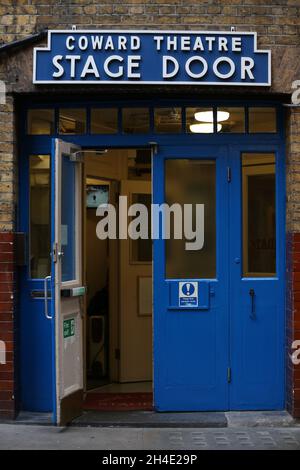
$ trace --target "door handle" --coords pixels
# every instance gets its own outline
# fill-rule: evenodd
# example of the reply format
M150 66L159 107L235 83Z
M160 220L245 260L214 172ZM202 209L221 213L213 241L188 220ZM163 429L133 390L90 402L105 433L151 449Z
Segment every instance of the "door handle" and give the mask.
M48 314L48 290L47 285L49 280L51 280L51 276L49 275L44 278L44 314L47 320L52 320L52 316Z
M254 320L256 319L255 306L255 292L253 288L252 287L249 291L249 294L251 298L251 310L250 317L253 321Z

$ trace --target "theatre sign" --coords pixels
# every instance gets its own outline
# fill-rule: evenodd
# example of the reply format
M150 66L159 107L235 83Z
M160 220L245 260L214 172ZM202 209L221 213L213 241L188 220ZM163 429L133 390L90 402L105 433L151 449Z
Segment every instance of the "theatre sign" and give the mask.
M66 31L48 31L48 47L37 47L34 51L33 83L38 84L56 83L65 84L115 84L176 84L269 86L271 82L271 51L257 50L257 36L255 32L229 32L139 31L100 31L76 30Z

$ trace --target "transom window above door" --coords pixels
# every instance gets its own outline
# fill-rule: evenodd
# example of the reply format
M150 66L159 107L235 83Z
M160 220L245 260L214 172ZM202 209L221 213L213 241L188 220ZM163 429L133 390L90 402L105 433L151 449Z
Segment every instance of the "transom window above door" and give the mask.
M78 106L53 108L49 107L39 108L32 108L27 110L27 135L104 135L117 134L121 135L136 134L187 134L191 135L208 134L272 134L276 133L278 128L277 119L277 111L275 106L201 106L196 105L182 106L134 106L130 107L108 106L100 106L82 107Z

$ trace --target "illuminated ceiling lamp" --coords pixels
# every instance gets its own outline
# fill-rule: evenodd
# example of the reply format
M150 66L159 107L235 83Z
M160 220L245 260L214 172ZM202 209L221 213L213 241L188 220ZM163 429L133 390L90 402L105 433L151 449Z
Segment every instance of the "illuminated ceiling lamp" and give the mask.
M213 112L214 111L210 110L208 111L204 111L196 112L194 115L195 119L198 121L206 123L213 123ZM230 113L226 111L217 111L217 122L222 122L228 120L230 116Z
M191 124L190 127L190 131L193 133L213 133L214 131L214 127L212 122L203 122L201 123ZM221 128L222 130L222 125L218 123L217 126L217 132L220 132Z

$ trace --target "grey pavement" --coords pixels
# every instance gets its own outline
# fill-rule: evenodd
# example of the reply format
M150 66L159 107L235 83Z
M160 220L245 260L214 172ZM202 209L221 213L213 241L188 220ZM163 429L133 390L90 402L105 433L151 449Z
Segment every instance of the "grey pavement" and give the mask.
M109 426L139 427L144 428L150 427L167 428L222 428L227 427L228 421L224 412L168 412L164 413L152 411L128 411L114 412L84 411L81 416L75 419L71 425L82 426L90 425L102 427Z
M242 427L232 426L221 428L145 428L108 427L74 426L62 428L46 425L0 424L0 449L14 450L21 449L66 449L73 450L77 449L96 450L157 450L161 449L170 450L215 450L232 449L239 450L244 449L281 450L300 450L300 425L275 427L256 426Z

